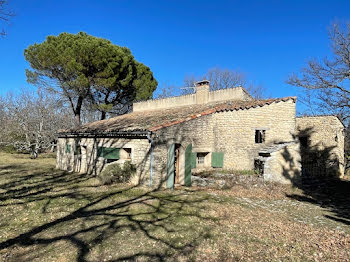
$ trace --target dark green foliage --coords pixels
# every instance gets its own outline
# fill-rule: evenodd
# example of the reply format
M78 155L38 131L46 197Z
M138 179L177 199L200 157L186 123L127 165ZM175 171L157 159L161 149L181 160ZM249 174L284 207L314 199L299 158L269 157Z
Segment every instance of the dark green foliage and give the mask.
M1 145L0 147L0 151L7 153L12 153L10 154L17 153L18 153L17 149L12 145Z
M61 94L70 103L76 118L76 123L80 122L80 113L84 101L89 103L91 107L101 112L104 119L107 112L116 111L116 113L124 112L134 99L138 100L150 98L157 85L157 81L153 78L153 74L148 67L136 61L128 48L115 45L108 40L91 36L85 33L81 32L77 34L62 33L57 36L48 36L46 40L42 43L29 46L24 52L25 57L33 70L27 70L26 73L28 81L45 87L49 86L50 90Z
M100 179L101 184L106 185L114 183L125 183L129 182L132 175L136 172L136 168L130 161L126 161L121 167L121 165L116 163L112 164L109 165L105 167L99 176L99 181Z

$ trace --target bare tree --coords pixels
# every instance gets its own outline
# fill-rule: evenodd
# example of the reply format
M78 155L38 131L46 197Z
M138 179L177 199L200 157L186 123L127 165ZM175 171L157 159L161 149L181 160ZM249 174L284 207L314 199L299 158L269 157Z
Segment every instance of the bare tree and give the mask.
M329 30L329 36L331 43L331 47L332 55L330 59L326 57L322 60L314 59L310 60L304 68L302 68L300 74L293 74L288 78L287 83L291 85L304 88L305 91L304 96L301 101L306 101L306 105L311 105L317 108L320 113L327 113L336 114L344 120L348 120L350 116L350 23L347 23L343 28L340 24L334 23Z
M7 7L8 1L6 0L0 0L0 20L6 23L8 23L11 17L14 16L14 13L8 10ZM4 30L2 28L2 31L0 31L0 35L4 36L6 34Z
M163 84L160 88L159 86L159 90L154 98L157 99L166 98L176 96L176 90L177 88L173 85Z
M40 91L36 93L29 90L23 90L21 94L17 95L8 94L6 98L2 98L2 107L0 110L0 120L3 124L3 128L1 133L0 140L2 144L14 146L17 150L30 152L33 158L36 158L40 152L46 150L55 146L56 134L59 129L72 127L74 122L72 117L67 108L63 107L61 103L55 97L49 96Z
M211 91L223 89L232 88L240 86L244 87L255 99L260 99L264 97L264 92L265 92L264 88L260 85L256 85L252 83L247 81L245 74L241 72L228 69L222 69L217 67L215 68L209 69L205 75L198 77L191 75L185 76L184 80L184 84L185 88L182 90L182 94L188 94L194 92L194 88L192 88L197 81L201 80L206 79L210 81L210 86Z

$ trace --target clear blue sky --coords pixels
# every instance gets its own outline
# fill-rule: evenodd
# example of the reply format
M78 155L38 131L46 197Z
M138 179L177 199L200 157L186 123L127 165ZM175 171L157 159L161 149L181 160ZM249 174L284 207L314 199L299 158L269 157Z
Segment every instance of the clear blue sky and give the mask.
M203 75L209 68L218 66L224 68L236 69L245 72L249 79L264 86L272 97L297 95L297 90L284 84L288 74L299 70L309 58L329 55L329 47L327 28L331 22L337 20L341 22L350 21L350 1L267 1L152 1L68 0L9 0L9 6L16 14L9 26L1 24L9 34L4 38L0 38L0 94L27 86L24 69L28 66L23 56L23 51L29 44L44 42L46 35L57 35L62 32L76 33L82 30L92 35L109 39L115 44L129 47L137 60L149 66L160 84L181 85L185 74Z

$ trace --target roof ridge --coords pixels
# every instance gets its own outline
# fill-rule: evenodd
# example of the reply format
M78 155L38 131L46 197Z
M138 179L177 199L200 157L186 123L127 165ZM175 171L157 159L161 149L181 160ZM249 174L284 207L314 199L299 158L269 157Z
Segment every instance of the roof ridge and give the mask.
M231 111L235 110L235 111L259 107L272 104L272 103L285 102L289 100L293 100L293 102L295 102L297 98L296 96L291 96L287 97L272 99L260 100L246 101L243 102L253 102L262 101L266 102L260 105L256 105L240 106L237 108L231 107L233 108L223 108L218 105L212 108L206 110L200 113L194 114L187 117L183 119L173 121L153 127L152 126L149 130L153 132L163 128L171 126L185 122L207 115L219 112L227 111ZM226 103L222 103L221 106L222 106Z

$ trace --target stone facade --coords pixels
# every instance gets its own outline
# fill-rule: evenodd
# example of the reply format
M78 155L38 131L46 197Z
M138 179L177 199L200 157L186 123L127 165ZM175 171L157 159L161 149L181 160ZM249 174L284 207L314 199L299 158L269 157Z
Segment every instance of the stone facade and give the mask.
M150 184L154 186L165 185L169 177L169 152L174 155L175 162L170 164L176 171L174 183L185 184L188 167L188 149L190 148L192 172L209 169L253 170L258 160L263 164L261 169L266 180L284 183L298 182L304 170L302 164L308 164L307 156L312 156L311 148L319 151L328 149L327 162L334 169L326 169L341 175L344 171L344 140L342 123L335 117L296 118L296 98L288 98L264 100L254 100L241 88L209 92L209 85L205 82L201 82L196 94L182 97L137 103L133 106L137 113L116 117L111 121L107 120L93 123L73 132L61 133L58 143L57 168L70 171L93 173L97 175L109 162L102 157L97 157L97 147L121 148L120 158L115 163L123 163L128 156L137 169L137 173L131 182L135 184ZM308 152L297 138L307 134L310 142ZM225 98L227 102L210 104ZM186 103L195 103L194 105L185 107ZM145 130L139 130L144 122ZM174 110L164 109L166 107L174 107ZM72 148L67 151L67 144ZM162 111L172 115L164 115ZM170 148L174 148L174 152L170 152Z
M192 151L198 153L208 153L207 158L210 162L212 152L223 152L224 156L223 169L250 170L254 168L254 157L258 155L259 150L263 148L268 144L278 143L282 141L293 141L293 134L295 127L295 103L292 99L287 101L245 110L231 111L208 115L179 124L162 129L154 133L154 160L153 164L154 172L154 178L155 183L163 183L166 177L167 151L170 144L177 144L181 145L180 154L183 158L184 149L190 144L192 144ZM255 129L266 129L266 135L265 142L259 144L255 143ZM184 177L184 165L180 167L180 183L183 183ZM199 167L192 170L194 172L201 170L203 168ZM212 169L210 165L205 169ZM184 163L184 159L179 160Z
M309 116L305 117L300 117L296 118L297 134L301 144L301 158L304 173L307 175L328 176L333 176L342 177L344 174L344 167L345 163L344 156L344 126L340 120L335 116Z
M289 100L285 102L274 103L270 105L250 109L219 113L214 115L215 120L215 126L216 150L221 151L225 153L224 158L225 168L233 169L248 170L254 168L254 157L257 156L260 149L268 144L293 141L293 133L295 129L295 101ZM255 143L255 130L265 130L265 142L261 143Z
M159 109L178 107L190 105L208 103L228 100L228 98L232 100L252 100L252 97L241 87L213 91L209 92L209 85L205 85L197 88L196 94L192 94L175 97L164 98L164 99L151 100L139 102L133 104L133 111L135 112Z
M301 165L300 146L298 142L291 142L287 143L284 143L271 146L260 151L258 159L263 160L263 174L264 180L269 181L276 182L284 184L297 183L301 183Z
M131 156L130 160L132 164L136 165L137 172L132 182L135 184L143 183L145 179L149 180L150 166L150 142L146 139L136 139L114 138L64 138L62 137L58 139L57 161L56 168L69 171L73 171L83 173L92 173L98 175L107 164L107 160L101 157L97 158L97 151L98 147L126 148L131 149ZM126 157L121 156L121 159L115 162L120 164L125 163ZM67 145L70 145L71 149L70 152L66 152ZM81 149L81 154L77 154L77 149L78 145Z

